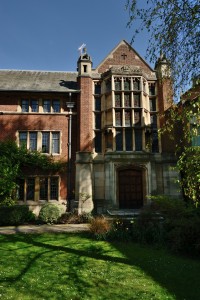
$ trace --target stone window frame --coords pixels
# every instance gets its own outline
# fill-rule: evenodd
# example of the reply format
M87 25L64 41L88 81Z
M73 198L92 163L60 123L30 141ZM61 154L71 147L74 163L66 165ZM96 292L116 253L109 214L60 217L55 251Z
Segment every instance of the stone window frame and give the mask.
M30 131L24 130L19 130L17 133L17 143L19 147L24 145L27 149L35 151L40 151L44 154L51 155L60 155L61 153L61 132L56 130L54 131L45 130L41 131L29 130ZM43 151L42 141L43 133L49 133L49 140L48 151ZM30 137L31 133L37 133L36 149L31 149L30 146ZM59 148L57 152L54 152L51 150L55 149L54 140L55 142L55 136L53 139L53 136L57 133L58 135L58 146L55 147ZM24 141L20 142L20 134L26 134L26 139L23 139Z
M31 175L19 180L18 201L28 202L32 201L36 202L43 201L47 202L54 201L59 201L60 189L60 177L56 175L54 176L45 175L31 176ZM41 197L41 179L45 179L46 183L45 184L47 183L47 191L45 191L45 197ZM29 185L29 181L31 182L32 180L33 184L32 190ZM57 180L57 184L55 186L55 179ZM53 194L57 196L54 197L52 196Z

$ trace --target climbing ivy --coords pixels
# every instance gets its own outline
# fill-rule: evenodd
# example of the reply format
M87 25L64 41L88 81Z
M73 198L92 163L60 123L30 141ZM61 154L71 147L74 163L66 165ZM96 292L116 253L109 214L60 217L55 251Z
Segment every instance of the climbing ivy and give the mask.
M1 168L0 177L0 205L10 205L14 204L16 200L17 180L24 177L24 170L32 169L40 171L47 171L53 173L64 170L65 168L65 163L62 161L54 161L52 156L48 156L41 153L37 151L30 151L23 147L18 147L14 141L5 141L0 143L0 164Z

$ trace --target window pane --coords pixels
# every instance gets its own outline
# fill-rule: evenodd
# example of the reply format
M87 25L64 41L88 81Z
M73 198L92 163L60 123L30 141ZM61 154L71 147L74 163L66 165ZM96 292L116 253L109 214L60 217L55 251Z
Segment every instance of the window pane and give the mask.
M125 137L126 147L126 151L132 151L132 130L130 129L125 129Z
M129 79L125 79L124 82L124 90L130 90L130 80Z
M140 90L140 80L139 79L135 79L133 82L133 89L136 90Z
M19 146L21 147L24 146L22 147L27 147L27 132L20 132L19 135Z
M28 112L29 110L29 101L27 100L22 100L21 104L22 112Z
M122 115L121 111L116 111L115 114L115 120L116 126L122 126Z
M115 81L115 90L121 90L121 79L120 81L119 79Z
M100 83L96 83L95 86L95 94L101 94L101 84Z
M51 104L50 100L44 100L43 103L43 112L50 112L51 110Z
M53 132L52 135L52 153L59 153L60 151L59 152L60 146L60 134L57 132Z
M95 114L95 129L101 129L101 114L99 113L97 114Z
M153 128L157 128L157 115L153 114L155 115L151 115L150 117L151 121L151 125Z
M30 139L29 148L32 152L33 151L37 150L37 132L30 132Z
M56 178L52 177L54 178L50 178L50 200L58 200L58 178Z
M135 130L135 150L138 151L142 151L142 131L140 130Z
M131 101L130 94L125 94L124 97L124 106L126 107L130 107L131 106L131 102L130 99Z
M117 131L116 132L116 151L123 151L123 137L122 132L123 131L119 130Z
M140 111L136 111L135 110L134 115L135 126L141 126L141 112Z
M95 97L95 111L101 111L101 98L99 97Z
M38 104L38 100L31 100L31 111L34 112L38 112L39 107Z
M149 84L149 95L155 95L155 84Z
M125 126L126 126L130 127L131 125L131 111L126 110L125 113Z
M121 107L121 94L115 94L115 107Z
M26 199L29 200L34 200L35 183L35 178L28 178L27 181L27 195Z
M41 176L39 183L40 181L40 200L48 200L48 178L43 177L43 179Z
M95 132L95 152L99 153L102 152L102 145L101 132Z
M134 94L134 107L140 107L140 94Z
M152 152L154 153L159 152L158 139L158 135L157 131L156 131L152 133Z
M53 100L52 104L53 110L53 112L60 112L60 101L58 100Z
M150 111L156 111L156 99L155 98L153 99L148 100L150 101Z
M45 153L49 153L49 147L50 137L50 133L48 132L43 132L42 135L42 152Z

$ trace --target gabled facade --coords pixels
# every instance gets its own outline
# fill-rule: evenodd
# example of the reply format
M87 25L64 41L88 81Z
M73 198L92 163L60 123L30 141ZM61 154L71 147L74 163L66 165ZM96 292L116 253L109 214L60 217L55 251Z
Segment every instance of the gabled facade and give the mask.
M179 192L175 182L177 175L171 168L176 162L173 152L168 151L166 146L162 150L162 142L158 136L158 129L161 124L160 116L169 106L169 100L172 92L170 79L166 72L166 60L160 59L157 64L156 71L152 69L128 43L122 40L96 68L92 68L92 60L85 48L78 59L77 66L77 72L72 73L66 72L19 71L0 70L0 121L2 129L0 133L0 139L12 138L16 140L19 146L24 143L29 150L38 150L57 159L70 160L67 173L62 174L41 174L36 170L32 170L20 184L19 197L20 203L24 202L36 209L47 201L70 202L70 208L77 204L80 213L95 210L98 214L108 210L129 209L138 209L149 204L151 195L162 194L178 196ZM67 106L68 101L75 103L73 109L69 110ZM69 116L71 116L72 126L70 130ZM71 141L69 146L69 136L71 136Z

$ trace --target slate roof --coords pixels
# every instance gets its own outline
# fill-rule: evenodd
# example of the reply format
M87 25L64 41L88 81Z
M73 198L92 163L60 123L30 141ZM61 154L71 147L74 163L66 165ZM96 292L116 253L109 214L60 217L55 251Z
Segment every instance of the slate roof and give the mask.
M46 71L12 70L0 70L0 91L20 91L51 92L78 92L77 77L78 73L74 72L62 72Z

